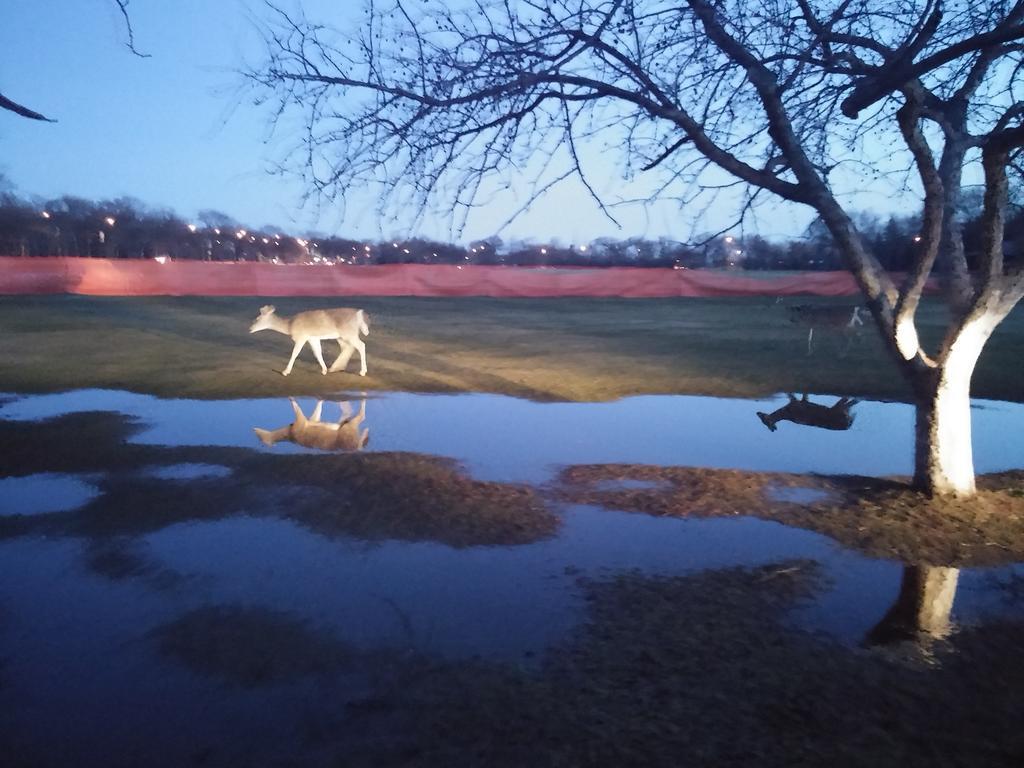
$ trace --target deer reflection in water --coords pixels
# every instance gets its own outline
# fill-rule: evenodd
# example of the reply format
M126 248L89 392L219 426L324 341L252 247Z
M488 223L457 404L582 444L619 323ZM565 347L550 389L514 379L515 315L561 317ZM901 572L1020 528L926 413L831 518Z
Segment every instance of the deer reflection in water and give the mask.
M898 597L883 618L868 633L865 639L865 646L887 645L907 641L926 641L930 639L941 639L949 635L952 629L951 614L957 587L959 572L957 568L923 565L905 565Z
M272 446L281 440L295 443L304 447L326 450L351 451L360 451L367 445L369 438L369 428L360 429L366 415L366 399L361 400L358 412L354 416L349 402L340 402L341 416L338 422L325 422L321 420L324 401L320 399L308 419L296 401L292 397L290 401L295 415L295 421L288 425L272 430L253 428L263 445Z
M788 421L798 424L839 431L848 429L853 425L854 416L850 411L859 401L853 398L843 397L831 406L827 406L809 401L806 393L798 399L794 394L788 394L788 403L771 413L757 412L758 417L772 432L776 431L778 421Z

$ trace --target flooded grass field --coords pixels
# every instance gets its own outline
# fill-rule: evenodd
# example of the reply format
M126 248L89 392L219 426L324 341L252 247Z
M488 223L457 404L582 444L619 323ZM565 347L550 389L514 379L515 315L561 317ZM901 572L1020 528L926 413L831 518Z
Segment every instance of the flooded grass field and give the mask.
M58 394L3 397L0 426L0 735L5 765L817 765L1019 765L1024 756L1021 733L1024 596L1024 524L1015 469L1024 465L1024 405L977 400L974 437L978 472L996 474L998 517L946 515L941 524L907 506L891 477L910 473L913 413L905 403L853 402L845 427L820 429L763 416L786 413L787 397L755 400L649 395L605 403L537 403L498 395L342 394L325 402L313 399L169 400L104 389ZM831 407L839 398L816 395L810 402Z

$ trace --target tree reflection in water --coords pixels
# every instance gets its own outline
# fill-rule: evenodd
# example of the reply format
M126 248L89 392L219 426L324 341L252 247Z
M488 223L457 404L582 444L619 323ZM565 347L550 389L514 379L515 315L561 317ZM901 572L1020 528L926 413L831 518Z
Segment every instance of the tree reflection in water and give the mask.
M869 631L864 642L869 646L886 645L912 640L942 639L950 634L952 627L950 618L956 592L960 569L940 566L920 565L905 565L902 576L900 590L895 602L878 624Z

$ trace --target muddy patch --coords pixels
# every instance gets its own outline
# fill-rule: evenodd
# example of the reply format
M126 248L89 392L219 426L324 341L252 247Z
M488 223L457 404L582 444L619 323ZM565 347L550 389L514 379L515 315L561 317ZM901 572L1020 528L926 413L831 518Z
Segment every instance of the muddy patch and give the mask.
M893 558L908 562L950 566L1003 564L1024 561L1024 476L1020 473L1004 473L981 478L979 495L969 500L931 499L910 489L906 481L852 476L814 476L684 467L616 465L583 465L563 469L553 494L562 501L600 505L613 509L662 516L687 518L753 516L821 533L846 546L876 557ZM601 490L609 483L621 483L626 480L660 484L661 489Z

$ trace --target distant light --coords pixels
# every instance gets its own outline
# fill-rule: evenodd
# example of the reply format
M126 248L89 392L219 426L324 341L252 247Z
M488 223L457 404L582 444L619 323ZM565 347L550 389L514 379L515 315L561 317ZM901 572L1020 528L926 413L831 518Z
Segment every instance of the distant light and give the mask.
M547 249L545 248L541 248L540 250L541 254L547 254Z
M917 237L916 235L913 239L914 242L919 242L923 239L922 238L919 234Z
M392 246L396 248L398 247L398 243L393 241Z
M365 245L367 246L364 246L364 251L369 252L370 252L371 248L369 245Z
M236 231L236 238L241 239L245 237L247 233L247 231L243 229Z
M254 236L250 236L250 242L254 242L256 241L256 237Z
M46 219L47 219L51 218L51 214L47 211L45 211L45 210L41 212L41 216Z
M106 216L105 221L108 226L113 227L116 223L116 219L112 217L107 217Z
M304 248L307 246L308 241L305 240L300 238L296 238L295 240L298 245Z
M219 228L215 228L214 231L216 235L220 235L221 234L221 230Z
M197 229L197 225L191 223L187 225L187 227L191 233L195 233Z
M269 239L263 236L262 241L265 244L269 244Z
M166 264L169 260L167 256L163 255L159 256L154 257L154 261L161 264Z
M587 246L586 245L582 245L578 248L581 252L585 252L587 250Z
M407 249L403 249L403 252L406 254L410 254L410 250L406 248Z
M725 242L728 243L732 243L734 239L732 236L726 236L725 238Z

